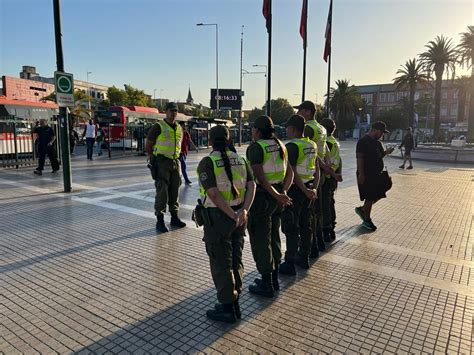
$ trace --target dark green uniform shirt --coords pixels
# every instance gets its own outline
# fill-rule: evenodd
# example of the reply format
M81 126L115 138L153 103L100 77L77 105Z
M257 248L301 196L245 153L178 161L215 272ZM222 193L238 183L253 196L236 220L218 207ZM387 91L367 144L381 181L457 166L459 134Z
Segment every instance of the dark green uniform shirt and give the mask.
M248 147L246 153L247 158L250 162L251 165L254 165L263 164L264 158L264 153L263 149L260 144L256 143L257 142L252 142Z
M288 153L288 159L291 166L296 166L297 164L298 157L299 153L298 146L294 143L290 142L286 144L286 146Z
M208 189L213 187L217 187L216 177L215 176L213 162L210 157L204 157L200 162L197 169L197 173L201 184L203 188L207 191ZM254 179L252 172L248 164L246 164L247 178L247 182L255 180Z

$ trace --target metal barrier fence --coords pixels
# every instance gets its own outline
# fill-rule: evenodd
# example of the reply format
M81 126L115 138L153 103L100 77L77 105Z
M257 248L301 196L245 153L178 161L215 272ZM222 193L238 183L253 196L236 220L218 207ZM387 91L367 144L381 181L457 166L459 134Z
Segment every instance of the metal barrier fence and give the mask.
M0 117L0 165L3 167L13 167L18 168L21 166L29 166L37 164L38 152L34 134L35 122L32 120L24 120L16 119L13 117ZM56 150L59 160L59 138L58 125L56 121L50 121L49 124L54 130L57 138L55 142L56 146Z

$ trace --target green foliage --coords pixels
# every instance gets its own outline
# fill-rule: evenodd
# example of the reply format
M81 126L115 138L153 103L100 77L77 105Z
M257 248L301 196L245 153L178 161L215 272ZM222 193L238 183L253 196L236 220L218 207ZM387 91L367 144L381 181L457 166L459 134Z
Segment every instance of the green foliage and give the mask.
M154 103L150 96L146 94L143 90L140 90L129 85L124 85L125 90L119 89L114 86L109 88L107 92L108 102L109 106L142 106L155 107Z
M403 129L408 127L408 116L403 109L398 107L383 111L379 114L377 119L386 123L388 130Z
M257 117L258 117L265 114L265 111L262 109L255 107L250 112L248 117L248 121L251 123L253 123Z
M271 101L271 117L275 125L280 125L287 121L295 112L295 111L287 99L282 98L278 98ZM265 111L265 106L261 109Z
M340 133L340 137L343 138L343 134L345 130L353 129L355 122L355 114L363 105L363 101L355 86L350 84L349 80L337 80L336 82L337 88L331 88L329 100L330 104L330 110L335 118L336 124Z

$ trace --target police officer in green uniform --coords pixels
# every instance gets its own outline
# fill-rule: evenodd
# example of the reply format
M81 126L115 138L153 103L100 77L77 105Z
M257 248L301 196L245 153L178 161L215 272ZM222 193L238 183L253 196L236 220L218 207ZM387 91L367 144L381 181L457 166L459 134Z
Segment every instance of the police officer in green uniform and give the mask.
M274 136L274 124L269 116L260 116L253 122L252 133L253 143L250 144L247 150L247 156L257 183L255 199L249 213L248 228L252 252L258 271L261 275L261 279L256 279L254 284L249 286L249 292L268 297L274 297L274 290L279 291L278 270L282 255L281 250L281 242L279 233L280 225L280 216L284 206L291 204L291 200L286 193L292 184L293 174L288 162L288 153L283 143Z
M334 195L338 182L342 182L342 162L340 154L340 145L333 135L336 127L335 122L329 118L324 118L321 123L327 131L327 139L326 143L328 148L327 158L328 164L323 166L324 175L325 177L321 189L322 213L322 217L323 237L325 242L333 242L336 238L335 229L336 221L335 202Z
M288 196L292 199L292 205L285 208L281 216L282 230L286 237L287 249L285 255L285 261L280 266L279 271L281 274L292 275L296 275L295 264L304 269L309 269L309 256L311 251L313 210L311 205L317 197L317 192L313 185L315 180L317 148L316 144L308 138L303 136L305 125L305 121L303 117L299 115L293 115L286 123L287 136L291 139L286 145L288 152L289 163L294 174L293 183L288 192Z
M301 105L294 107L298 109L297 113L305 118L306 124L304 136L310 138L317 145L318 165L320 169L325 165L325 156L327 151L326 142L327 133L324 127L316 121L315 117L316 111L316 105L311 101L305 101L300 104ZM313 204L314 217L313 220L313 237L311 253L310 257L319 257L319 251L325 251L325 245L322 232L321 200L318 198ZM321 184L323 183L324 177L321 178L321 174L319 170L315 178L314 186L320 191Z
M211 273L217 292L218 303L215 308L207 311L207 316L214 320L232 323L241 318L239 299L243 285L243 271L242 254L245 230L249 212L255 193L255 184L252 173L246 159L228 149L230 135L228 129L223 126L214 126L209 133L209 138L213 149L209 155L201 160L197 170L200 187L201 201L205 208L206 216L204 226L204 239L207 253L209 257Z
M179 228L186 226L184 222L179 219L178 215L179 205L178 200L179 188L181 184L179 155L180 157L182 134L182 129L175 121L178 109L177 103L170 102L165 106L166 114L166 118L162 121L160 121L151 128L148 134L145 148L147 153L150 158L150 167L153 178L155 182L156 195L154 208L157 219L156 230L160 232L169 232L164 222L164 215L167 203L171 216L170 225Z

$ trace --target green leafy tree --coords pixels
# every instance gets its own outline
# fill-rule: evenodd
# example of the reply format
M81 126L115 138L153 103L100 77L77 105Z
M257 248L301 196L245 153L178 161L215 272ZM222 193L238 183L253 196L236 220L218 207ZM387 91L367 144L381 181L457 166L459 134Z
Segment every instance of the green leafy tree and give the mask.
M461 122L465 120L465 107L467 98L467 94L468 94L472 87L472 78L467 76L462 76L455 79L454 86L458 92L458 117L457 122Z
M265 111L262 109L255 107L250 112L248 117L248 121L251 123L253 123L257 117L258 117L265 114Z
M113 86L108 88L107 93L108 100L110 104L110 106L125 106L129 105L129 99L128 95L125 91L115 87L116 86Z
M335 119L339 134L339 139L344 139L345 137L344 131L354 128L355 120L355 112L359 110L363 105L363 101L355 86L350 84L350 80L336 80L336 88L331 88L329 100L331 113Z
M426 69L435 73L436 80L435 81L435 109L434 132L434 139L439 141L441 99L441 91L443 75L446 71L447 73L451 72L454 76L455 70L455 66L457 62L457 55L458 53L453 45L452 40L442 36L438 36L426 45L426 51L420 54L420 58Z
M271 117L275 125L280 125L287 121L295 112L294 108L290 104L287 99L281 98L271 99ZM265 110L266 106L261 109Z
M408 116L404 109L399 107L395 107L397 108L392 108L388 110L383 111L378 115L378 119L386 123L388 130L402 129L407 127L408 123ZM407 102L408 104L408 99Z
M150 96L146 94L143 90L140 90L129 85L125 84L124 86L128 99L128 104L134 106L142 106L155 107L154 103Z
M415 110L415 94L416 88L422 85L427 85L429 82L429 76L424 72L424 68L423 64L415 59L410 59L397 72L397 74L401 74L393 80L398 90L409 90L408 114L409 120L409 126L413 127L414 122Z
M466 67L471 69L471 78L474 78L474 26L468 26L467 30L468 31L461 33L461 40L457 48L459 52L461 64ZM468 126L468 139L472 142L474 142L474 79L471 80L470 93L469 109Z

